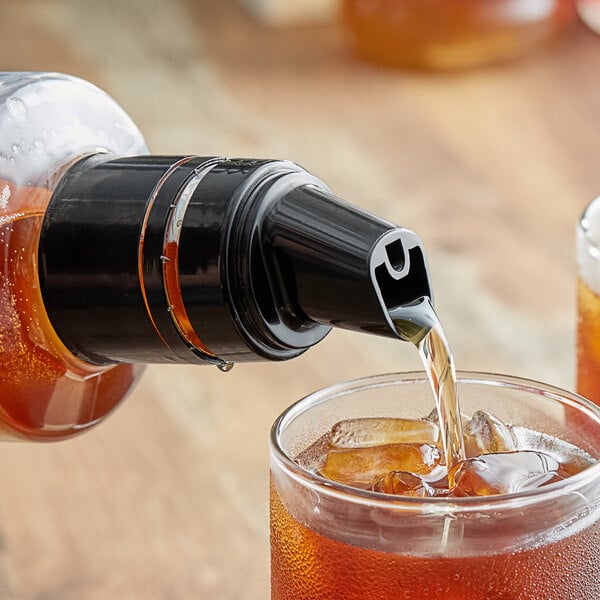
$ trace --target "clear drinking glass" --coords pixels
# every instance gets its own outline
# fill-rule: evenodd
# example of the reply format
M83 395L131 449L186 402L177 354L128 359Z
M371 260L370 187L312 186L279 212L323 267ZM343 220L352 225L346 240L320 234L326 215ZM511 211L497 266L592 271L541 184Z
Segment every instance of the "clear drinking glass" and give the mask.
M271 437L271 510L272 600L392 600L438 598L462 600L502 599L587 600L600 597L600 463L596 463L576 475L538 489L502 496L458 498L442 497L422 498L393 496L355 489L325 479L299 466L295 458L341 420L358 417L395 417L422 418L433 409L432 393L424 373L407 373L378 376L339 384L310 395L289 408L274 424ZM471 415L477 409L485 410L506 422L557 437L577 446L596 459L600 458L600 408L575 394L540 383L499 375L460 373L458 386L463 414Z

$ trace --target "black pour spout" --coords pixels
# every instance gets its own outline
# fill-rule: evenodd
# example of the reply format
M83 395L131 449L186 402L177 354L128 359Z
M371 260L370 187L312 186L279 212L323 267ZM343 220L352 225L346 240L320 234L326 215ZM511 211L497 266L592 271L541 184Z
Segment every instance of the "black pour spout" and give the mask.
M48 317L64 344L78 356L97 365L118 362L219 362L293 358L322 339L333 326L397 338L389 314L431 295L425 256L419 239L412 232L389 223L335 197L322 182L294 164L281 161L149 156L119 158L95 154L70 168L55 191L44 218L39 249L40 283Z

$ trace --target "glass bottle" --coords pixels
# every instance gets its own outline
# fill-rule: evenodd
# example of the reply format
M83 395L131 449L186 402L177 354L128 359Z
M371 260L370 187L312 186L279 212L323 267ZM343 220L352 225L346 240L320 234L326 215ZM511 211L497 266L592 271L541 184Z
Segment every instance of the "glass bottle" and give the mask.
M69 437L99 422L117 406L132 388L146 363L213 364L226 371L233 362L292 359L322 339L333 325L393 337L389 311L431 293L424 253L416 235L337 199L320 180L287 161L150 155L140 132L114 100L90 84L66 75L47 73L0 73L0 392L0 436L9 439L51 440Z
M130 389L140 373L141 368L130 364L106 367L88 364L67 350L49 323L38 283L36 249L43 217L50 197L65 170L79 157L99 150L126 154L147 152L143 137L133 123L116 103L95 87L66 76L43 73L2 73L0 77L0 248L2 252L0 265L0 436L12 438L53 439L68 436L88 427L106 415Z
M509 59L522 55L561 33L574 19L576 14L574 0L343 0L343 18L360 54L370 60L388 65L437 70L467 68Z

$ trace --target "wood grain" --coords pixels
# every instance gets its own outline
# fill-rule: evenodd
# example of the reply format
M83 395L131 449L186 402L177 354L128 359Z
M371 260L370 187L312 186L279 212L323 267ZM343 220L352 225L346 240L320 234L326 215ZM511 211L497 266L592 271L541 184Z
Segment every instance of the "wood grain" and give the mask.
M117 98L143 130L154 152L282 157L298 162L326 181L337 194L418 232L428 249L438 310L447 328L459 368L511 372L572 388L574 312L574 227L582 208L600 191L600 39L578 26L565 39L521 61L483 70L437 76L381 69L354 58L338 26L269 31L251 22L246 13L230 0L109 0L4 0L1 5L0 61L3 70L61 70L92 80ZM283 408L312 390L340 380L387 371L419 368L416 355L406 344L335 331L323 343L299 359L285 364L238 365L227 375L212 368L149 367L139 387L109 421L77 440L46 446L3 444L0 465L0 599L5 600L97 600L109 598L154 600L204 598L259 600L268 597L268 437L270 424Z

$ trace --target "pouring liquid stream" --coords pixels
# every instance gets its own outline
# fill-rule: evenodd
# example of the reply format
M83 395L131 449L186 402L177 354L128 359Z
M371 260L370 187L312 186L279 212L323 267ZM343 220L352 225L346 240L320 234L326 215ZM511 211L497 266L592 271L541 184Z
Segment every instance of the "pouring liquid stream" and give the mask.
M456 379L456 372L453 357L445 333L429 298L423 297L412 304L390 312L390 316L398 334L401 338L410 342L416 346L434 394L447 467L450 472L456 464L466 459Z

